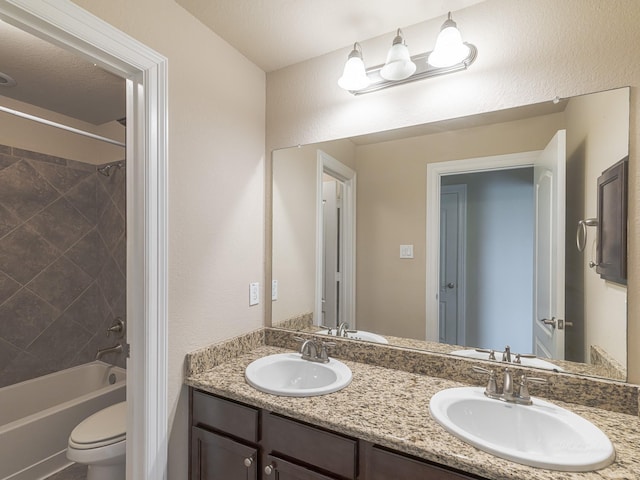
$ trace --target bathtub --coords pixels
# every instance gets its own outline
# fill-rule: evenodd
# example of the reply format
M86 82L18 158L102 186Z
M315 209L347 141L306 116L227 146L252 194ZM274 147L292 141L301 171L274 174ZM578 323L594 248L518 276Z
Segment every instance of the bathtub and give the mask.
M75 426L88 416L110 405L125 400L126 384L126 370L97 361L5 387L0 389L0 480L32 480L44 478L72 464L66 458L66 449L69 435Z

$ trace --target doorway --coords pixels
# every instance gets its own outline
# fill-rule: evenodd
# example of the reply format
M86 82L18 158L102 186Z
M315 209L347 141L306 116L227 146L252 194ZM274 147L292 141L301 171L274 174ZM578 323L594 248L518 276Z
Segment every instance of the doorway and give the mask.
M465 255L455 255L460 258L460 266L448 268L440 286L440 318L444 317L443 309L456 311L449 304L457 299L459 289L465 295L458 300L462 304L460 317L453 330L450 323L445 332L447 336L442 342L457 345L465 345L502 351L508 344L516 352L529 353L532 345L532 328L529 320L532 316L534 212L533 167L519 168L441 176L442 199L440 224L442 235L454 240L458 234L465 247ZM466 203L464 230L453 224L445 216L445 194L453 189L464 188ZM446 266L445 258L452 255L454 243L445 244L441 241L440 257L441 265Z
M127 393L127 479L149 479L166 478L167 450L167 223L167 100L167 59L70 2L51 5L45 2L26 2L22 5L4 0L0 0L0 19L87 58L103 68L127 80L127 200L127 295L127 317L138 321L129 323L128 338L132 353L128 363Z
M544 340L550 345L549 352L553 354L553 358L564 359L564 331L560 326L556 329L553 319L564 316L564 284L565 210L566 130L558 130L544 150L431 164L427 165L427 255L426 334L427 340L439 341L440 251L440 206L441 180L447 175L502 171L533 167L534 211L534 233L530 236L535 245L530 254L533 259L533 274L524 283L532 282L528 304L532 306L534 313L519 321L532 330L532 343L523 346L522 353L534 352L538 355L547 355L538 345ZM508 261L506 255L514 246L506 243L503 249L492 256L490 251L479 251L480 273L499 271L501 275L493 285L496 290L515 282L513 276L519 264ZM478 229L488 226L485 230L493 235L494 229L491 217L469 213L469 217L476 220ZM508 291L496 296L494 301L512 317L513 323L518 321L506 301L510 300ZM484 348L501 349L508 344L515 348L519 348L507 337L507 343L500 339L490 341L501 343L495 346L488 345ZM487 284L483 281L472 283L477 286L479 301L486 302L486 293L479 290ZM471 344L469 322L466 331L468 343L481 348L483 342ZM513 327L509 322L501 329L511 333ZM467 297L471 297L470 288L472 282L467 281ZM468 233L475 229L468 227Z
M316 208L316 286L314 324L336 327L341 323L347 323L351 329L355 329L355 214L356 172L320 149L317 153L316 186L317 193Z

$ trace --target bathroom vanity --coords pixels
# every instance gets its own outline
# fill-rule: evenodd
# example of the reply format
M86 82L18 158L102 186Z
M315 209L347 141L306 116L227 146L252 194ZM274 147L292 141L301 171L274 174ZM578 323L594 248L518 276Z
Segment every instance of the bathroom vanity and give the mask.
M191 480L240 479L341 480L425 479L451 480L478 479L482 477L468 475L376 445L366 441L301 422L269 411L233 401L192 388L190 392L191 420Z
M301 398L276 396L258 391L245 382L244 372L247 365L259 358L291 350L262 344L245 347L229 357L228 345L212 355L217 358L209 364L201 358L189 358L187 363L195 367L188 370L185 382L190 388L190 429L191 479L277 478L282 480L315 479L355 480L410 479L477 479L496 480L520 478L586 480L640 479L640 459L637 454L640 443L640 424L638 416L553 400L558 404L586 418L605 432L613 442L616 450L616 462L598 471L581 473L555 471L530 467L502 459L477 449L445 431L429 414L429 400L437 391L465 385L452 380L342 359L354 373L349 387L328 395Z

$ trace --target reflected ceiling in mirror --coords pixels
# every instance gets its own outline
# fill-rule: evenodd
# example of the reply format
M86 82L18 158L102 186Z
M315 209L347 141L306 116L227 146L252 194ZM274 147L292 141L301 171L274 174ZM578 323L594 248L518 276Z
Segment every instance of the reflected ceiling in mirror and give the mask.
M509 272L510 264L501 265L503 272L492 280L466 273L465 321L473 323L472 330L489 323L493 326L471 343L464 341L445 344L427 338L427 164L542 151L558 130L566 130L565 282L556 294L565 296L564 319L573 325L565 329L565 357L549 360L565 371L626 380L626 287L603 280L589 265L595 250L595 230L588 232L587 247L582 253L576 249L576 228L580 220L597 216L597 176L628 154L629 124L629 88L614 90L450 120L287 149L273 151L273 227L272 278L278 282L278 297L272 304L271 325L289 328L316 330L322 325L334 328L345 320L351 329L382 335L392 344L444 353L481 348L503 352L518 325L530 331L534 319L510 307L504 286L514 282ZM337 240L326 240L326 199L321 204L319 195L324 186L319 150L355 172L355 256L340 254L339 240L336 253L327 253L325 246ZM466 243L468 252L498 250L497 257L477 253L474 268L494 274L501 262L499 251L510 247L508 241L502 246L479 247L478 226L491 223L473 209L486 200L487 196L469 200ZM339 281L345 263L353 262L353 306ZM535 344L525 344L512 353L528 354L536 351ZM401 258L403 247L412 246L411 258ZM331 195L341 201L341 181ZM532 282L517 281L532 291ZM498 329L501 335L491 335L491 328ZM342 226L334 220L340 238ZM498 192L497 187L487 187L489 192ZM341 311L341 317L326 312Z

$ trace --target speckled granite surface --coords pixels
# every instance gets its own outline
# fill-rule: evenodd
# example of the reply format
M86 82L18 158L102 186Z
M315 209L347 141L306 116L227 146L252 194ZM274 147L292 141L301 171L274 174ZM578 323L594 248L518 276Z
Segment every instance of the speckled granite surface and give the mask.
M603 375L613 379L626 380L627 376L627 372L625 368L600 346L595 345L591 345L590 350L591 361L594 365L603 370Z
M553 360L553 363L557 365L567 372L575 374L606 378L621 381L626 381L626 370L621 366L601 349L594 350L592 345L591 352L592 359L597 359L592 364L580 363L561 360ZM447 354L457 350L469 349L470 347L399 337L387 335L382 335L389 341L389 345L426 351L429 352ZM300 332L313 333L317 332L320 328L312 324L312 313L310 317L297 317L291 321L287 321L273 326L274 328L278 328Z
M259 330L242 335L226 341L221 342L187 354L185 361L185 376L188 377L204 372L241 354L245 353L265 344L265 332L263 328Z
M464 385L451 380L347 360L343 360L353 371L353 381L348 387L331 395L303 398L281 397L262 393L249 386L244 379L244 370L250 362L263 356L291 350L268 346L260 346L200 373L187 376L185 383L191 386L381 445L390 448L494 480L534 479L541 480L629 480L640 479L640 420L634 416L560 402L555 402L586 418L602 429L613 441L617 454L616 462L609 467L595 472L579 473L558 472L532 468L507 461L481 451L465 443L448 433L430 417L428 406L430 397L439 390Z
M473 372L471 367L476 364L499 371L505 364L448 355L368 342L361 342L331 337L331 341L337 344L330 349L330 354L337 358L420 374L461 382L472 385L486 385L486 376ZM512 368L517 376L525 370L532 376L547 379L549 385L530 385L531 393L554 401L559 400L632 415L638 415L638 386L600 378L592 378L566 373L559 374L539 369ZM293 339L294 332L272 328L265 328L265 345L297 350L300 343ZM301 332L295 332L298 337L310 338L314 335Z

